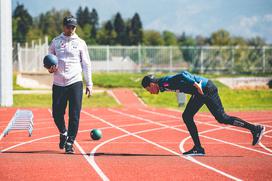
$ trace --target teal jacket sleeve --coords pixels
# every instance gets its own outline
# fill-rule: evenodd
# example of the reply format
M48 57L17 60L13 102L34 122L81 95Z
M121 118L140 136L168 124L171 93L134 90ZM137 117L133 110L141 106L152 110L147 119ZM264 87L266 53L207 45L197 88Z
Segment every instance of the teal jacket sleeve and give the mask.
M184 81L186 81L188 83L193 85L195 83L195 79L193 75L186 71L182 71L181 74L182 77Z
M191 85L193 85L196 81L196 83L200 83L200 81L202 81L202 85L201 83L202 88L206 87L208 80L209 79L196 75L194 75L186 71L183 71L179 74L185 82Z

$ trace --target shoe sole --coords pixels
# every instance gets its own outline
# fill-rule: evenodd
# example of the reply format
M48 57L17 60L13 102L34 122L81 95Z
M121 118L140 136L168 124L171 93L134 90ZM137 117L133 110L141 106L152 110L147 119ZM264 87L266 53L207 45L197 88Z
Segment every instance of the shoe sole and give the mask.
M264 134L265 130L265 126L263 126L263 129L262 129L258 140L256 144L255 145L259 143L261 139Z
M74 154L76 152L64 152L67 154Z
M182 156L204 156L206 155L202 153L198 153L196 154L186 154Z

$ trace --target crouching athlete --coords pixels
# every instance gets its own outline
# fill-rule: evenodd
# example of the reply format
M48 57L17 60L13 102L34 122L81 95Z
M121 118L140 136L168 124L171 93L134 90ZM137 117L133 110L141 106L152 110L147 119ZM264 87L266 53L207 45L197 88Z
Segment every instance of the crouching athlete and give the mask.
M191 136L194 143L194 147L190 150L182 154L185 155L205 155L205 151L200 142L198 132L196 125L194 121L194 116L203 105L204 104L206 105L211 113L219 123L231 125L248 129L252 133L253 137L252 145L256 145L260 140L265 130L265 127L261 125L254 125L243 120L237 117L231 116L225 113L224 109L219 96L217 88L212 81L200 76L192 74L186 71L182 71L182 72L172 76L168 76L157 78L152 75L145 76L142 80L142 85L146 90L152 94L157 94L160 92L169 91L182 92L192 95L186 106L186 107L182 115L183 120Z

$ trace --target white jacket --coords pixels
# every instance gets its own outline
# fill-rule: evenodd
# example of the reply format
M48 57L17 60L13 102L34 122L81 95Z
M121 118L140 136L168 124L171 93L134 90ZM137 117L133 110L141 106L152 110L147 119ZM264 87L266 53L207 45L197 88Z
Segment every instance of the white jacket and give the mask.
M85 80L88 87L92 87L93 83L92 82L91 62L89 56L88 49L85 41L80 38L75 34L71 36L65 36L63 33L58 36L52 40L49 49L49 53L56 55L58 58L58 70L54 73L54 77L53 84L59 86L67 86L79 81L82 81L82 69L84 76Z

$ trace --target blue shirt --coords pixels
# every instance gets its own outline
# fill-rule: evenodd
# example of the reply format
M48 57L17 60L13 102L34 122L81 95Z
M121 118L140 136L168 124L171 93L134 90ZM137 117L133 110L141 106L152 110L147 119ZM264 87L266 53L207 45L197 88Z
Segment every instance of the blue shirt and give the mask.
M196 91L198 90L192 85L196 82L199 83L201 79L202 80L202 84L201 85L202 89L206 87L208 80L209 79L196 75L190 74L190 73L186 71L182 71L181 73L171 76L166 76L159 79L158 83L160 90L160 92L168 91L183 92L189 94L200 94Z

